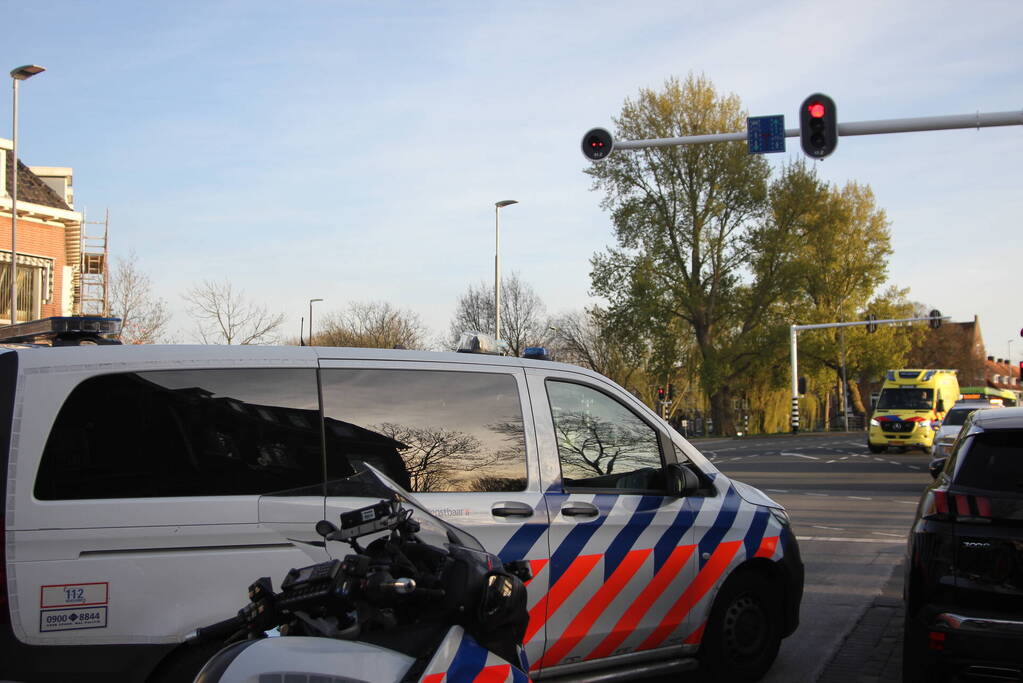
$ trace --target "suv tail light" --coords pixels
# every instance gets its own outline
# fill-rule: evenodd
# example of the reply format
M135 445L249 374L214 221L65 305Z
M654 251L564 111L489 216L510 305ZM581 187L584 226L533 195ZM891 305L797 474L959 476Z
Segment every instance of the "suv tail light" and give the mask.
M989 497L953 493L940 489L935 489L928 492L924 507L924 517L928 519L942 520L969 519L985 519L990 520L992 517L991 504Z

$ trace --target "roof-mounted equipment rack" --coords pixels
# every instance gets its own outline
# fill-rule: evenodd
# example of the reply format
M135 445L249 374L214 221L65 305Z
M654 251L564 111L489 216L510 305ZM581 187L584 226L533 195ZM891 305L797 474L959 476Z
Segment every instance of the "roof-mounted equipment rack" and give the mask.
M0 343L28 344L52 346L103 345L120 344L118 337L121 331L121 319L92 316L57 316L12 325L0 326Z

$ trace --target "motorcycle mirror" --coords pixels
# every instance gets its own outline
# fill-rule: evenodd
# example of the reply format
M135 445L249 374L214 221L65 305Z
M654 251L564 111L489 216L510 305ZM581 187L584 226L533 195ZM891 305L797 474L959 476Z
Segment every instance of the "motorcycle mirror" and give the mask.
M315 524L315 531L322 537L326 538L331 534L337 532L337 527L327 520L321 520Z

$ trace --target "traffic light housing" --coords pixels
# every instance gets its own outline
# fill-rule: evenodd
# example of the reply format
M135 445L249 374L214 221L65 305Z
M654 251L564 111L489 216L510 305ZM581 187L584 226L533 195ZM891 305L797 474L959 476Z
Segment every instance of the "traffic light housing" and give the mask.
M942 321L941 318L941 312L936 309L929 311L929 326L933 329L940 329Z
M823 159L834 151L838 143L837 114L834 101L829 97L820 93L815 93L804 100L800 108L800 135L802 149L807 156L816 159Z
M874 322L876 319L876 315L872 314L868 314L866 319L868 323L866 327L868 333L873 333L877 331L878 325Z
M658 385L657 390L657 395L658 401L664 401L665 397L665 391L664 387Z
M592 161L596 161L603 160L613 152L614 144L613 136L606 129L600 128L594 128L589 131L583 136L582 143L582 152L585 157Z
M805 376L799 376L797 384L797 390L798 394L802 396L806 394L807 386L807 381Z
M673 384L669 384L668 387L668 399L669 401L673 401L675 397L675 393L674 386Z

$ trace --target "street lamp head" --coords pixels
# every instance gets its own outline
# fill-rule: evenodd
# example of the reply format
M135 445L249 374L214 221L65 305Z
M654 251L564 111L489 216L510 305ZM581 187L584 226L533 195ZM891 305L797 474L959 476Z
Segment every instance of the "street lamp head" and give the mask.
M321 302L325 299L319 298L313 298L315 299L310 299L309 302L310 304L316 302Z
M519 202L516 200L503 200L495 203L496 208L502 208Z
M37 65L30 64L21 66L14 69L9 73L11 77L16 80L25 80L41 72L46 71L44 67Z

